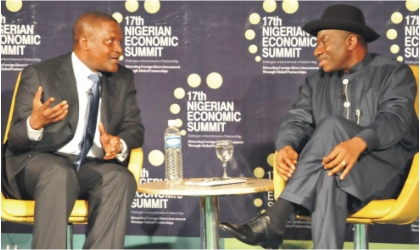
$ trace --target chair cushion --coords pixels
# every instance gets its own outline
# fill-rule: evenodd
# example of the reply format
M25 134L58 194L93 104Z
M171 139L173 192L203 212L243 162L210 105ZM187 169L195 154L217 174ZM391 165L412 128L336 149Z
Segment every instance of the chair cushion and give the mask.
M4 199L2 202L2 210L10 216L19 217L34 217L34 211L35 201L31 200ZM70 217L87 217L88 211L88 202L85 200L77 200Z
M384 216L390 212L394 206L397 200L393 199L388 199L386 200L374 200L367 204L364 208L357 212L347 217L355 219L358 219L356 218L371 219L380 218Z

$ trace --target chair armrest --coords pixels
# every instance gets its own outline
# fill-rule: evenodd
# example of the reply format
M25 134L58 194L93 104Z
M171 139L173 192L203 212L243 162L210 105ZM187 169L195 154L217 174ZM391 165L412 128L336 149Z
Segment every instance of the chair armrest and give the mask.
M136 149L132 149L130 155L130 160L128 165L128 169L134 176L137 184L139 184L144 158L144 156L142 148L134 148Z

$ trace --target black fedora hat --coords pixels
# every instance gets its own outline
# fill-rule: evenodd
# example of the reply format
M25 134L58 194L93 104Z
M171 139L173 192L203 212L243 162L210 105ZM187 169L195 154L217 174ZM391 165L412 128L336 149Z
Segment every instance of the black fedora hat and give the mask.
M317 36L317 34L320 30L333 29L350 31L360 35L369 43L377 39L380 35L378 34L372 29L365 24L365 19L363 14L361 10L355 6L343 4L337 4L326 8L321 18L317 20L312 21L303 26L303 30L314 36Z

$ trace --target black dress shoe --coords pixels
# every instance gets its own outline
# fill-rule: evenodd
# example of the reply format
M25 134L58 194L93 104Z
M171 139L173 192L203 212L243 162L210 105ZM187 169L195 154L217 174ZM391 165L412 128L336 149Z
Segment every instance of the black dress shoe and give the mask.
M220 227L232 236L242 242L251 245L259 245L265 248L274 248L278 249L282 245L283 239L283 235L273 235L270 223L270 216L263 214L258 214L256 217L245 223L241 225L232 224L228 222L224 222L220 223Z

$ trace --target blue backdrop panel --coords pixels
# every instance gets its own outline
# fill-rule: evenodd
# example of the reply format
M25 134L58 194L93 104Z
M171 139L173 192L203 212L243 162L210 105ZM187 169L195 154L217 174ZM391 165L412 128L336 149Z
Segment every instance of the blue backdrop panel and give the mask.
M165 179L163 157L164 150L163 133L167 126L167 119L176 119L183 136L184 178L222 176L222 165L215 155L213 142L222 137L231 139L235 142L234 156L228 164L228 175L233 176L272 178L273 139L279 124L296 99L298 88L304 81L305 77L318 69L313 52L317 40L300 30L301 26L309 21L320 17L324 9L335 2L321 2L301 1L288 5L278 1L271 5L261 1L232 1L228 2L196 1L169 1L143 2L129 1L103 2L27 1L7 4L1 1L1 20L2 82L1 89L2 105L1 126L3 135L10 105L11 96L18 73L24 66L54 57L72 51L71 31L74 20L85 11L94 10L105 12L114 16L120 23L124 35L122 63L135 72L138 102L146 131L146 140L144 146L145 160L141 183ZM381 38L369 45L369 51L382 54L410 64L418 64L418 10L402 1L358 1L349 3L356 5L364 11L367 23L380 34ZM164 236L199 236L199 198L159 196L137 193L133 201L128 234ZM220 197L220 219L239 223L249 219L261 210L271 205L274 200L273 192L251 195ZM372 226L370 241L377 242L404 243L418 243L418 223L405 226ZM295 222L289 224L288 239L310 239L310 222ZM31 227L7 224L2 227L2 232L29 232ZM86 230L83 226L77 228L77 233ZM352 233L349 226L349 239Z

